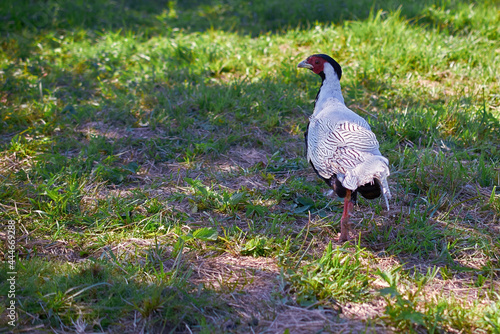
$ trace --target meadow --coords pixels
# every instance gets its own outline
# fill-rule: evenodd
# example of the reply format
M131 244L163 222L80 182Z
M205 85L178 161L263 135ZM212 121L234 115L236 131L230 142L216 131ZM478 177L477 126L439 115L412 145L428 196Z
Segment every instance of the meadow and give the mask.
M335 1L191 0L181 1L85 0L0 1L0 253L0 331L39 333L500 333L500 3L496 1L427 0L410 2L371 0ZM338 61L343 68L342 85L346 105L367 119L379 139L381 152L390 160L391 209L387 211L382 200L359 200L352 221L358 237L346 243L336 243L343 201L325 195L326 187L306 162L303 136L321 80L317 75L296 68L298 63L314 53L326 53ZM9 297L8 226L15 225L15 298ZM16 305L15 327L10 326L7 307L13 299Z

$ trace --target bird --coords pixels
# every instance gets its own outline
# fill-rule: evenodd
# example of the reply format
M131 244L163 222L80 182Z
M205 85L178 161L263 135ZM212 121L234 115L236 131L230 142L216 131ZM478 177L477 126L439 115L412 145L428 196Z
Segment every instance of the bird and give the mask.
M357 200L358 193L368 200L383 196L388 211L391 195L387 180L390 174L388 159L381 154L378 140L365 119L346 107L342 93L340 81L342 74L342 69L338 62L326 54L313 54L298 64L298 68L308 69L321 77L322 83L315 99L313 113L309 118L305 138L307 159L314 171L340 198L344 198L344 205L340 225L341 230L337 241L344 242L349 240L350 227L349 220Z

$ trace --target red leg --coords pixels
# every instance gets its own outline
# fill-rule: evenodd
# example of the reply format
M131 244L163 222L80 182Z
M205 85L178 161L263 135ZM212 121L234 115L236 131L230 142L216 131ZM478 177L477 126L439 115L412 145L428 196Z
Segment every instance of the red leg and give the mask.
M351 190L347 189L346 195L344 199L344 208L343 213L341 219L341 232L339 237L339 241L342 242L347 241L349 238L349 232L350 228L349 225L349 221L350 213L352 212L353 208L353 203L351 200Z

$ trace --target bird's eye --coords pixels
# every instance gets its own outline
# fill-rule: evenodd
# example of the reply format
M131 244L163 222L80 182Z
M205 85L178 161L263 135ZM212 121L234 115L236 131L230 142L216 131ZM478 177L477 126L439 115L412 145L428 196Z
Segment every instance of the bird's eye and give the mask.
M319 60L317 60L316 59L315 64L319 64Z

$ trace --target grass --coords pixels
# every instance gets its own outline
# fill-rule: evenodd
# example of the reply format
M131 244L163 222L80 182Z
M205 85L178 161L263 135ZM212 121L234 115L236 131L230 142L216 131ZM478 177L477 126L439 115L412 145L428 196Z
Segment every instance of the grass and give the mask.
M235 332L401 332L500 333L500 229L500 187L499 8L498 1L425 1L400 5L395 1L317 2L307 5L299 1L183 1L0 1L0 208L1 223L16 222L16 331L123 332ZM360 200L353 220L359 239L343 245L331 241L339 230L342 202L323 195L326 189L305 161L303 135L319 84L318 77L296 69L297 62L316 52L331 54L343 67L342 88L347 105L368 120L380 141L382 153L390 159L391 210L387 212L380 201ZM4 260L0 273L1 325L11 331L6 306L9 302L7 231L0 231Z

